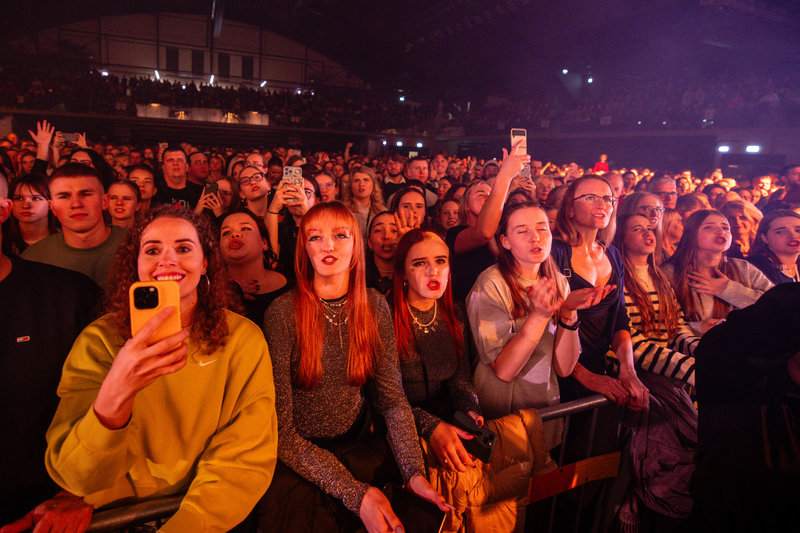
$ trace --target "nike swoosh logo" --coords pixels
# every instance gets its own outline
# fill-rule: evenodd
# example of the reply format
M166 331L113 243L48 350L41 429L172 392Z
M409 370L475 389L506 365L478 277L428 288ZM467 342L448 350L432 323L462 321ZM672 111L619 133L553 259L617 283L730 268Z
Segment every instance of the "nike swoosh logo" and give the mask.
M217 361L216 359L214 360L207 361L201 362L199 360L197 364L202 367L215 362Z

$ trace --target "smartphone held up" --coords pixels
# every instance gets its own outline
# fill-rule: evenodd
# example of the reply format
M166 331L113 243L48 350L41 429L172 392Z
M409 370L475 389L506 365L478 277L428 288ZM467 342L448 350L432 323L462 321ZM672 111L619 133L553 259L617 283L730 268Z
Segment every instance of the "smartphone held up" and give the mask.
M132 337L136 335L148 321L167 307L174 307L173 313L168 316L165 322L160 325L147 341L151 344L181 331L180 298L180 289L177 281L150 281L144 282L140 281L132 284L129 290L131 331Z
M510 138L511 144L509 145L513 148L517 143L521 143L517 151L517 155L527 155L527 130L522 128L512 128L510 131ZM520 176L531 179L531 174L530 163L526 163L523 167L519 174Z

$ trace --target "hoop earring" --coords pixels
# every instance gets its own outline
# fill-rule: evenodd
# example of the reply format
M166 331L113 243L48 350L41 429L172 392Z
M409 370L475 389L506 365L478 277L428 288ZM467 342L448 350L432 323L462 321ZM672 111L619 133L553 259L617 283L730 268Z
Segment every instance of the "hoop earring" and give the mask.
M200 281L198 285L198 294L204 296L208 296L210 292L210 280L207 275L208 274L203 274ZM202 287L202 280L205 280L205 288L203 291Z

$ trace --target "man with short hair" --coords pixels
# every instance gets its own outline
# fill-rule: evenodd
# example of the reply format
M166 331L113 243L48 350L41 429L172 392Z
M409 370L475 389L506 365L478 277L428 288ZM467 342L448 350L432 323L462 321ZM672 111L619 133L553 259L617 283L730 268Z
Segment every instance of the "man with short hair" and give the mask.
M673 178L667 175L662 175L651 178L646 187L647 192L654 194L660 198L663 206L666 209L675 209L678 195L677 188L675 181Z
M619 199L624 196L624 183L620 174L616 172L610 172L601 176L611 187L614 193L615 197Z
M422 183L425 189L426 205L429 208L436 204L438 197L435 190L431 190L428 183L430 175L430 168L429 161L423 157L414 157L407 162L405 175L406 181L416 180Z
M193 210L203 192L203 186L187 181L187 158L183 148L176 146L169 146L163 151L162 170L163 179L158 184L156 198L158 205L180 205Z
M135 148L130 150L129 155L129 161L131 166L134 166L143 164L144 160L143 154L141 150Z
M404 186L406 181L403 175L404 165L404 159L402 155L398 154L394 154L390 156L385 165L385 170L383 178L383 191L384 199L387 203L390 197Z
M78 497L62 490L50 479L42 461L46 447L45 433L58 405L57 388L65 358L78 334L94 317L94 308L100 296L99 288L88 278L80 274L49 265L27 261L16 256L6 257L0 249L0 300L5 311L0 322L0 427L5 428L7 438L0 440L0 453L4 465L3 474L0 478L0 527L17 519L10 530L83 531L89 523L93 508ZM11 202L7 197L8 187L5 176L0 171L0 240L2 240L2 223L10 216Z
M800 185L800 164L791 164L786 166L782 169L780 177L780 181L788 188L794 186Z
M108 226L104 223L103 212L108 207L108 199L103 188L101 175L93 168L79 163L68 163L54 171L49 181L50 199L50 208L63 227L61 231L31 245L22 254L25 259L44 263L79 272L93 279L99 286L106 287L107 275L117 250L123 239L127 230L118 226Z
M197 185L204 186L209 177L209 161L207 156L203 153L198 151L189 155L188 181Z

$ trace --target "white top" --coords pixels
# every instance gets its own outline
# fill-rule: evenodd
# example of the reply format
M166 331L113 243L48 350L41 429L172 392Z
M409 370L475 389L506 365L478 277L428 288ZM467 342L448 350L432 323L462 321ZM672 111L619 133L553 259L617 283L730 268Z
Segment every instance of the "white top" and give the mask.
M497 418L524 408L540 408L560 403L560 395L557 378L552 362L557 324L550 320L524 367L510 383L499 379L491 366L503 348L521 328L527 316L512 319L513 301L510 289L503 278L497 265L493 265L480 274L466 300L468 316L479 358L473 379L483 414L488 418ZM545 422L545 442L551 449L561 441L561 421ZM556 283L563 295L569 294L567 278L556 272ZM521 287L525 289L536 283L518 278Z

